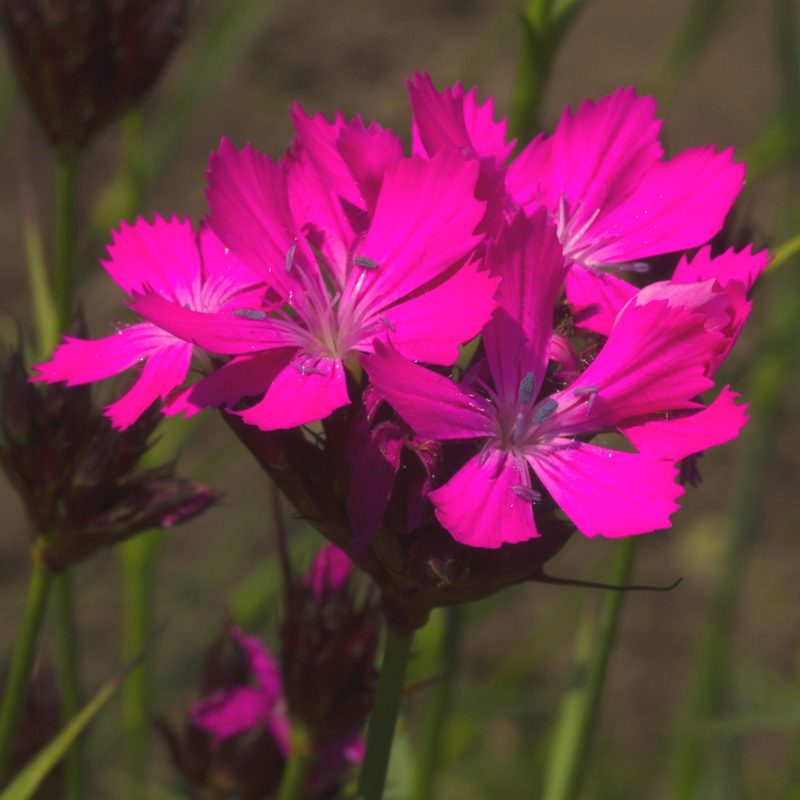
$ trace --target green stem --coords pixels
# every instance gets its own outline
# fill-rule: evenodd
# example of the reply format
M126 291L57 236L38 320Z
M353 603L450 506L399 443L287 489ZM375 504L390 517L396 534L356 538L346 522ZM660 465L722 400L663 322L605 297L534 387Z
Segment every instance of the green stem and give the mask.
M39 632L43 619L51 581L51 574L39 560L34 558L22 626L12 658L10 673L6 684L2 707L0 711L0 787L5 783L13 748L14 739L23 711Z
M294 723L291 738L291 752L283 772L276 800L299 800L302 794L305 778L314 759L314 753L308 736L304 728Z
M123 656L127 661L143 648L152 630L152 605L155 561L162 538L161 530L154 529L145 532L121 545L123 572L122 582L123 594ZM145 796L147 756L150 728L150 694L149 675L145 662L130 671L124 682L122 690L122 708L127 740L126 745L128 764L128 800L142 800Z
M562 701L553 744L547 767L542 800L572 800L578 796L586 770L589 747L598 714L607 667L616 637L625 592L611 592L605 599L601 615L598 635L594 635L594 618L587 610L580 624L574 648L571 683ZM620 542L611 582L621 585L629 582L632 566L635 540L631 536Z
M368 726L366 752L359 779L358 792L360 800L382 800L391 749L398 718L407 662L413 638L413 632L403 633L387 627L383 661L376 695Z
M62 725L66 725L79 713L81 706L78 644L72 596L72 589L69 570L65 570L54 577L53 583L56 605L56 613L61 643L60 695ZM79 800L84 796L83 753L82 739L78 738L68 752L65 761L65 795L68 800Z
M459 604L445 609L445 626L441 654L440 666L443 678L434 688L426 711L421 738L420 752L412 797L415 800L429 800L433 797L436 775L441 757L442 736L450 708L453 684L458 665L463 617L463 607Z
M54 240L54 292L59 313L60 329L63 330L69 320L71 309L71 302L74 280L74 274L76 217L77 171L79 156L75 153L60 154L57 167L57 201Z

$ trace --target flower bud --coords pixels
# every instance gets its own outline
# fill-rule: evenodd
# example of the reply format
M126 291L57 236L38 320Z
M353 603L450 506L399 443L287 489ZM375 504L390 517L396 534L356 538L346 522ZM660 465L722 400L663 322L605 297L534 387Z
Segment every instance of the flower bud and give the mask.
M203 511L215 499L210 488L174 475L174 463L147 470L136 470L136 464L149 447L148 440L160 418L154 407L135 424L123 432L115 431L99 409L92 404L88 387L53 384L42 390L38 384L29 383L20 353L11 352L0 367L0 462L25 502L39 556L51 570L58 571L91 555L99 547L113 545L152 526L170 527Z
M287 587L286 617L282 630L282 654L284 689L292 718L302 722L319 750L359 733L371 709L378 676L374 666L379 632L379 609L376 596L367 595L361 602L357 602L351 562L345 554L331 543L322 548L309 572L301 582L290 582Z
M131 108L155 82L182 35L188 0L1 0L0 19L18 77L36 116L47 132L54 146L63 152L79 152L95 134Z

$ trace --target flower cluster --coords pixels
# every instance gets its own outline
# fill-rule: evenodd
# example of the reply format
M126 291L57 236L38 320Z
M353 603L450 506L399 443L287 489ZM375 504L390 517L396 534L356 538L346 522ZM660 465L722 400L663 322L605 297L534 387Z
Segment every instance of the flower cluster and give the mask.
M713 147L691 149L665 161L653 101L627 88L563 114L553 135L538 137L516 155L492 107L458 85L439 93L425 74L408 83L413 114L412 155L405 155L398 137L374 123L308 115L297 105L291 111L297 135L278 164L249 146L239 152L226 140L210 160L207 195L211 213L198 232L176 218L121 226L104 265L145 321L97 341L67 339L39 369L41 381L95 381L145 362L136 384L107 411L116 426L126 428L158 397L166 413L191 415L206 407L223 408L232 426L307 519L369 569L387 596L428 607L484 594L501 585L534 577L575 528L586 536L628 536L667 527L683 489L677 480L683 460L735 437L748 417L727 386L708 404L702 400L749 314L748 292L769 259L764 251L713 252L706 244L718 233L743 183L744 166ZM648 258L685 251L670 280L648 282ZM193 356L203 377L184 387Z
M185 734L180 736L165 722L160 723L174 760L187 782L197 790L205 786L213 796L234 796L254 799L273 796L300 730L312 755L310 770L305 780L303 797L312 800L334 797L363 757L364 745L360 732L372 705L377 677L374 664L379 628L376 604L354 605L351 560L330 543L321 549L303 582L287 584L287 616L283 626L282 665L258 638L245 634L236 624L229 623L207 654L201 689L202 698L189 708Z

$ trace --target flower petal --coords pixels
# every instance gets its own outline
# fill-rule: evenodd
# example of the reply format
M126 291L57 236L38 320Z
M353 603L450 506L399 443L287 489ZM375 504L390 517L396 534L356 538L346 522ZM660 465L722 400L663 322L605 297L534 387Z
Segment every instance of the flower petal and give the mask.
M211 210L210 225L223 244L239 257L244 263L284 297L304 289L294 278L294 271L287 271L285 267L287 253L294 244L294 258L298 268L312 276L318 275L315 261L300 234L290 208L285 175L270 159L248 145L241 151L237 151L227 139L223 138L219 151L211 154L209 161L207 199Z
M102 380L134 366L160 348L181 344L181 340L149 323L140 323L120 330L112 336L97 340L81 339L64 335L64 342L54 350L50 361L32 367L41 373L31 381L45 381L50 383L64 380L70 386Z
M566 279L566 293L573 312L573 322L578 327L608 336L619 312L637 291L636 287L613 275L594 270L577 267L569 272Z
M165 399L170 392L186 378L192 357L192 345L187 343L173 343L151 353L138 379L131 389L117 401L105 407L105 414L111 419L113 427L123 430L133 424L156 399Z
M606 427L615 427L627 418L697 406L693 399L714 385L707 375L710 362L716 351L725 341L724 335L705 329L705 316L669 306L666 300L655 300L640 306L631 301L621 312L608 340L598 356L575 383L552 398L560 410L545 422L543 427L560 434L589 432Z
M635 426L619 429L639 451L672 461L678 461L688 456L727 442L737 437L741 429L748 419L747 404L736 405L735 400L741 396L724 387L712 404L699 412L687 416L651 421Z
M354 176L368 213L372 218L376 207L385 175L396 170L403 158L402 142L389 129L383 129L374 122L366 129L358 116L338 134L337 149Z
M179 393L171 396L165 404L164 413L169 416L184 412L184 418L189 418L207 407L218 408L223 405L231 408L244 397L259 395L267 390L279 373L286 368L297 349L293 348L278 348L236 358Z
M295 427L325 418L337 408L349 403L344 370L340 360L323 358L315 359L305 355L296 355L292 362L275 377L263 400L240 414L245 423L255 425L262 430L271 430Z
M464 544L476 547L497 548L504 544L526 541L539 535L536 530L531 501L523 496L530 487L530 478L527 463L502 450L494 449L482 464L480 454L474 457L442 487L430 493L429 498L435 506L437 518L456 540Z
M120 231L112 231L113 242L108 248L110 260L101 262L114 280L129 294L142 291L146 285L161 296L182 305L187 304L194 308L198 308L201 271L201 262L195 234L188 218L181 221L175 216L166 221L156 214L152 225L140 216L133 225L121 221Z
M276 318L268 316L264 310L246 309L247 314L236 309L213 313L203 313L184 308L152 294L140 294L133 292L133 302L128 304L135 312L173 336L196 345L210 352L224 354L241 354L258 350L297 345L296 337L290 325L280 324Z
M575 229L584 226L598 209L616 207L632 194L648 171L660 158L663 152L657 137L661 126L654 118L656 106L653 97L637 97L633 88L626 88L596 102L585 100L573 116L566 108L551 139L551 150L546 179L542 183L542 192L545 204L553 210L557 209L563 195L567 205L567 212Z
M208 312L218 311L235 298L242 299L242 292L253 292L256 288L262 295L264 287L261 279L238 259L220 240L206 222L201 222L198 239L202 261L203 282L200 292L200 305L193 310Z
M240 686L216 693L193 704L189 709L190 720L196 725L211 732L213 736L212 747L217 748L223 740L236 734L248 731L264 720L268 713L270 705L259 690L248 686Z
M521 211L501 231L497 239L488 246L485 262L493 274L502 278L497 296L499 306L484 332L484 343L500 404L509 407L517 402L521 382L530 372L535 376L534 391L527 402L533 402L542 385L547 367L555 301L568 270L554 224L549 221L547 209L541 208L530 219Z
M469 393L452 380L415 364L403 357L392 345L374 340L374 355L361 355L361 362L367 371L373 384L409 425L421 436L436 439L471 438L490 435L494 427L494 407L482 397Z
M557 503L582 533L590 537L599 535L613 538L643 533L672 526L668 517L679 508L675 500L685 492L675 481L678 471L672 464L655 456L614 451L567 439L557 439L527 455L529 463Z
M436 90L428 73L415 73L412 81L406 81L413 114L412 135L415 142L414 152L432 157L443 146L469 149L477 156L493 156L497 168L501 167L513 150L514 142L505 144L506 122L495 123L493 117L493 101L489 97L483 106L478 104L475 87L465 94L460 82L440 93Z
M712 259L711 248L707 246L700 249L690 262L684 255L673 273L672 281L676 283L691 283L716 278L724 289L731 280L741 281L747 293L765 268L771 259L767 250L752 254L752 244L737 253L732 248Z
M473 161L467 162L455 150L443 149L428 161L415 157L403 160L394 173L385 177L372 224L357 254L378 264L378 268L353 270L342 304L353 303L356 297L360 307L378 310L386 307L432 280L471 251L480 240L471 234L483 215L485 204L475 199L474 193L479 165Z
M494 296L499 279L491 276L487 270L479 270L481 262L470 262L438 286L387 309L381 318L389 331L391 340L400 353L410 359L435 364L451 365L458 359L458 346L478 335L496 306ZM373 348L370 340L358 348L368 352Z
M745 164L732 162L733 148L717 153L712 146L684 151L670 161L655 164L630 197L607 213L602 213L586 234L595 243L610 242L596 250L592 257L593 263L615 263L632 261L656 254L683 250L705 243L720 230L726 216L743 185Z

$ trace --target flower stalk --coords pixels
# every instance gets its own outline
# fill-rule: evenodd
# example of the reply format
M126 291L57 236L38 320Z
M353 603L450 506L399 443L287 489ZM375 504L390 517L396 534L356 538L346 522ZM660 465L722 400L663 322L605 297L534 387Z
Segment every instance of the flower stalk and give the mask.
M36 649L36 643L43 620L52 579L52 575L42 562L34 555L32 562L33 570L29 581L27 597L22 626L12 658L10 673L6 684L0 716L0 786L6 781L15 735L22 715Z
M65 726L78 714L81 708L79 651L72 597L71 575L69 569L53 576L53 587L58 627L59 628L61 657L60 678L61 718ZM65 787L67 800L80 800L84 795L84 765L82 737L78 737L65 757Z
M433 689L423 724L419 756L412 798L416 800L430 800L434 795L435 781L441 758L443 734L450 710L455 676L458 667L464 614L463 606L456 605L445 608L445 625L441 648L440 665L442 678Z
M79 154L68 153L60 156L57 168L57 205L54 238L54 272L53 276L54 290L59 317L59 329L63 330L69 320L74 278L76 215L76 202Z
M413 638L413 631L399 631L387 625L383 662L375 700L368 724L366 752L359 779L358 794L360 800L382 800L392 745L399 713L407 663Z
M291 737L291 752L283 772L276 800L297 800L301 798L306 776L314 760L315 755L310 738L302 726L294 722Z
M127 660L141 650L152 631L152 605L154 570L157 554L164 534L158 529L151 529L121 544L123 605L123 658ZM150 726L149 675L145 663L141 663L126 676L122 689L122 709L127 741L127 795L130 800L142 800L145 795L147 756Z
M586 770L588 750L598 713L607 667L616 637L624 595L623 591L614 591L606 597L601 615L598 634L594 634L594 614L586 613L581 621L575 641L572 668L572 680L562 701L553 744L547 768L542 800L573 800L578 797ZM611 581L618 586L628 584L631 573L635 539L629 536L620 543Z

